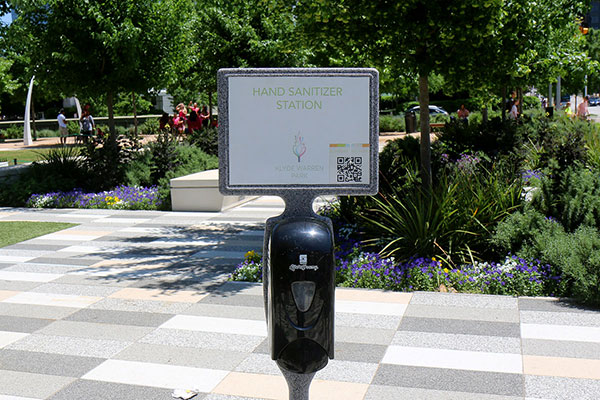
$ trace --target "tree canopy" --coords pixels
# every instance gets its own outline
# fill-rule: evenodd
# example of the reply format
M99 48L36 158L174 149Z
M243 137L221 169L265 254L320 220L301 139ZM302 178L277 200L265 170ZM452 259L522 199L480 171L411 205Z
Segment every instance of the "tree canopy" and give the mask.
M325 41L351 63L358 57L388 74L410 74L419 76L419 98L421 114L421 148L422 176L425 181L430 180L429 131L428 105L429 101L428 77L433 73L441 74L449 86L462 90L489 92L509 83L525 84L528 80L544 80L573 65L574 60L585 62L577 46L577 39L568 35L576 28L576 15L582 15L589 3L584 0L559 0L552 2L542 2L535 0L512 1L500 0L407 0L400 2L385 0L321 0L317 2L309 0L299 0L296 9L302 41L319 51Z
M74 94L89 96L106 94L111 132L115 132L112 110L115 93L120 91L131 92L136 91L141 92L163 85L168 74L173 52L183 45L176 40L183 27L184 9L191 7L187 0L92 0L83 2L74 0L52 0L41 2L33 0L18 2L19 18L8 28L12 43L12 52L27 60L29 75L35 74L41 85L57 95L69 96Z

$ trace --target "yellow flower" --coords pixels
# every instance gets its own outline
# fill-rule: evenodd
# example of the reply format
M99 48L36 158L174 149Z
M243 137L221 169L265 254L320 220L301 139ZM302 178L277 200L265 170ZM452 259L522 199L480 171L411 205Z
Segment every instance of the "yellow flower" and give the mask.
M111 197L113 196L107 196L106 195L105 200L108 206L111 206L119 202L120 200L117 196Z
M446 273L447 273L450 271L446 268L445 268L442 270Z

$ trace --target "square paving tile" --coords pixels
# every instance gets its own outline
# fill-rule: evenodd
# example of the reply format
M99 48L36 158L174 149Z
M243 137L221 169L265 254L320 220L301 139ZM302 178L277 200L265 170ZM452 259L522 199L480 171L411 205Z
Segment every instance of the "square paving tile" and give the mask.
M522 375L518 374L458 370L439 368L432 368L383 364L379 368L372 383L377 385L438 390L501 395L506 396L524 396L524 379Z
M172 329L157 329L140 340L140 342L145 343L174 346L201 348L245 352L253 352L257 346L264 341L264 336L259 336L239 335L210 332L206 332Z
M114 340L104 340L73 337L32 334L18 341L6 346L7 349L67 355L98 358L108 358L113 356L118 353L131 344L131 342L118 341Z
M0 315L0 331L6 331L27 333L31 333L36 331L48 325L54 321L47 319L32 318L13 316Z
M134 343L113 357L115 359L152 363L183 366L199 368L210 368L229 371L235 369L248 355L248 353L239 351L218 350L202 348L182 347L143 343Z
M211 392L223 379L228 373L228 371L158 364L119 360L108 360L83 376L83 379L88 379L108 382L173 389L182 388L195 388L202 392Z
M152 327L128 326L112 324L75 321L69 321L61 320L56 321L37 331L37 333L46 335L61 336L76 337L94 339L102 339L132 342L138 340L155 329Z
M104 323L122 325L158 327L172 317L172 314L161 314L146 312L138 312L88 309L83 309L67 317L66 320L87 322Z
M50 400L68 400L83 399L106 400L140 399L149 400L160 400L171 399L172 390L168 389L156 388L134 385L130 385L108 382L103 382L90 380L80 379L67 386L63 389L51 397ZM202 396L193 398L198 400L202 399Z
M0 351L0 369L47 375L54 375L78 378L106 360L102 358L83 357L37 352L4 349Z
M525 389L527 398L536 399L542 399L557 400L562 399L593 400L597 400L600 392L600 380L577 379L558 377L537 376L525 375Z
M399 330L408 331L445 333L493 336L520 337L519 324L513 323L482 321L424 318L404 317L400 324Z
M75 380L76 378L51 375L39 374L24 372L4 370L0 370L0 395L17 396L22 396L37 399L44 399L52 395Z

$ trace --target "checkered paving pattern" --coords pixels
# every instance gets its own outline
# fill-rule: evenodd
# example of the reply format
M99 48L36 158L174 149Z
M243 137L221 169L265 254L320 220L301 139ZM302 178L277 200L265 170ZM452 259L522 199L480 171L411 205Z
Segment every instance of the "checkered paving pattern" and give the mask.
M280 200L264 197L223 213L184 213L100 210L41 210L0 208L0 220L23 220L73 222L78 226L0 249L0 400L147 399L170 399L174 388L194 389L200 392L194 399L223 400L287 399L287 385L269 354L261 285L225 281L246 250L262 248L264 220L283 211ZM450 399L488 400L596 399L600 397L600 313L555 300L443 293L394 293L370 290L336 289L335 359L317 375L311 386L312 400Z

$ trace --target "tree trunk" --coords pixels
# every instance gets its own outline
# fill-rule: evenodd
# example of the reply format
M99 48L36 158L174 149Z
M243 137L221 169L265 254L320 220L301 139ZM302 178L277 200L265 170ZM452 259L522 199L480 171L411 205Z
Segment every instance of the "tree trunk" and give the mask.
M420 143L421 165L421 170L420 172L422 181L425 188L429 189L432 185L431 166L431 154L430 131L429 101L428 82L428 74L419 73L419 96L420 118Z
M482 119L484 123L487 122L488 122L488 110L487 106L484 106L482 110Z
M210 123L213 121L212 104L212 89L209 89L208 97L209 99L209 120L209 128L212 124Z
M137 136L138 130L137 112L136 107L136 99L135 94L136 93L132 92L132 103L133 107L134 127L134 136Z
M504 85L501 90L501 95L502 99L501 110L502 120L504 121L506 118L506 88Z
M523 94L522 89L520 86L517 90L517 98L519 101L518 110L518 114L521 118L522 115L523 109Z
M33 98L32 96L31 103L31 116L32 120L33 136L33 140L36 141L37 139L36 121L35 114L34 103Z
M109 137L109 141L114 142L116 142L116 133L114 117L113 103L114 101L114 94L112 91L108 91L106 100L108 111L108 118L109 130L110 134Z

